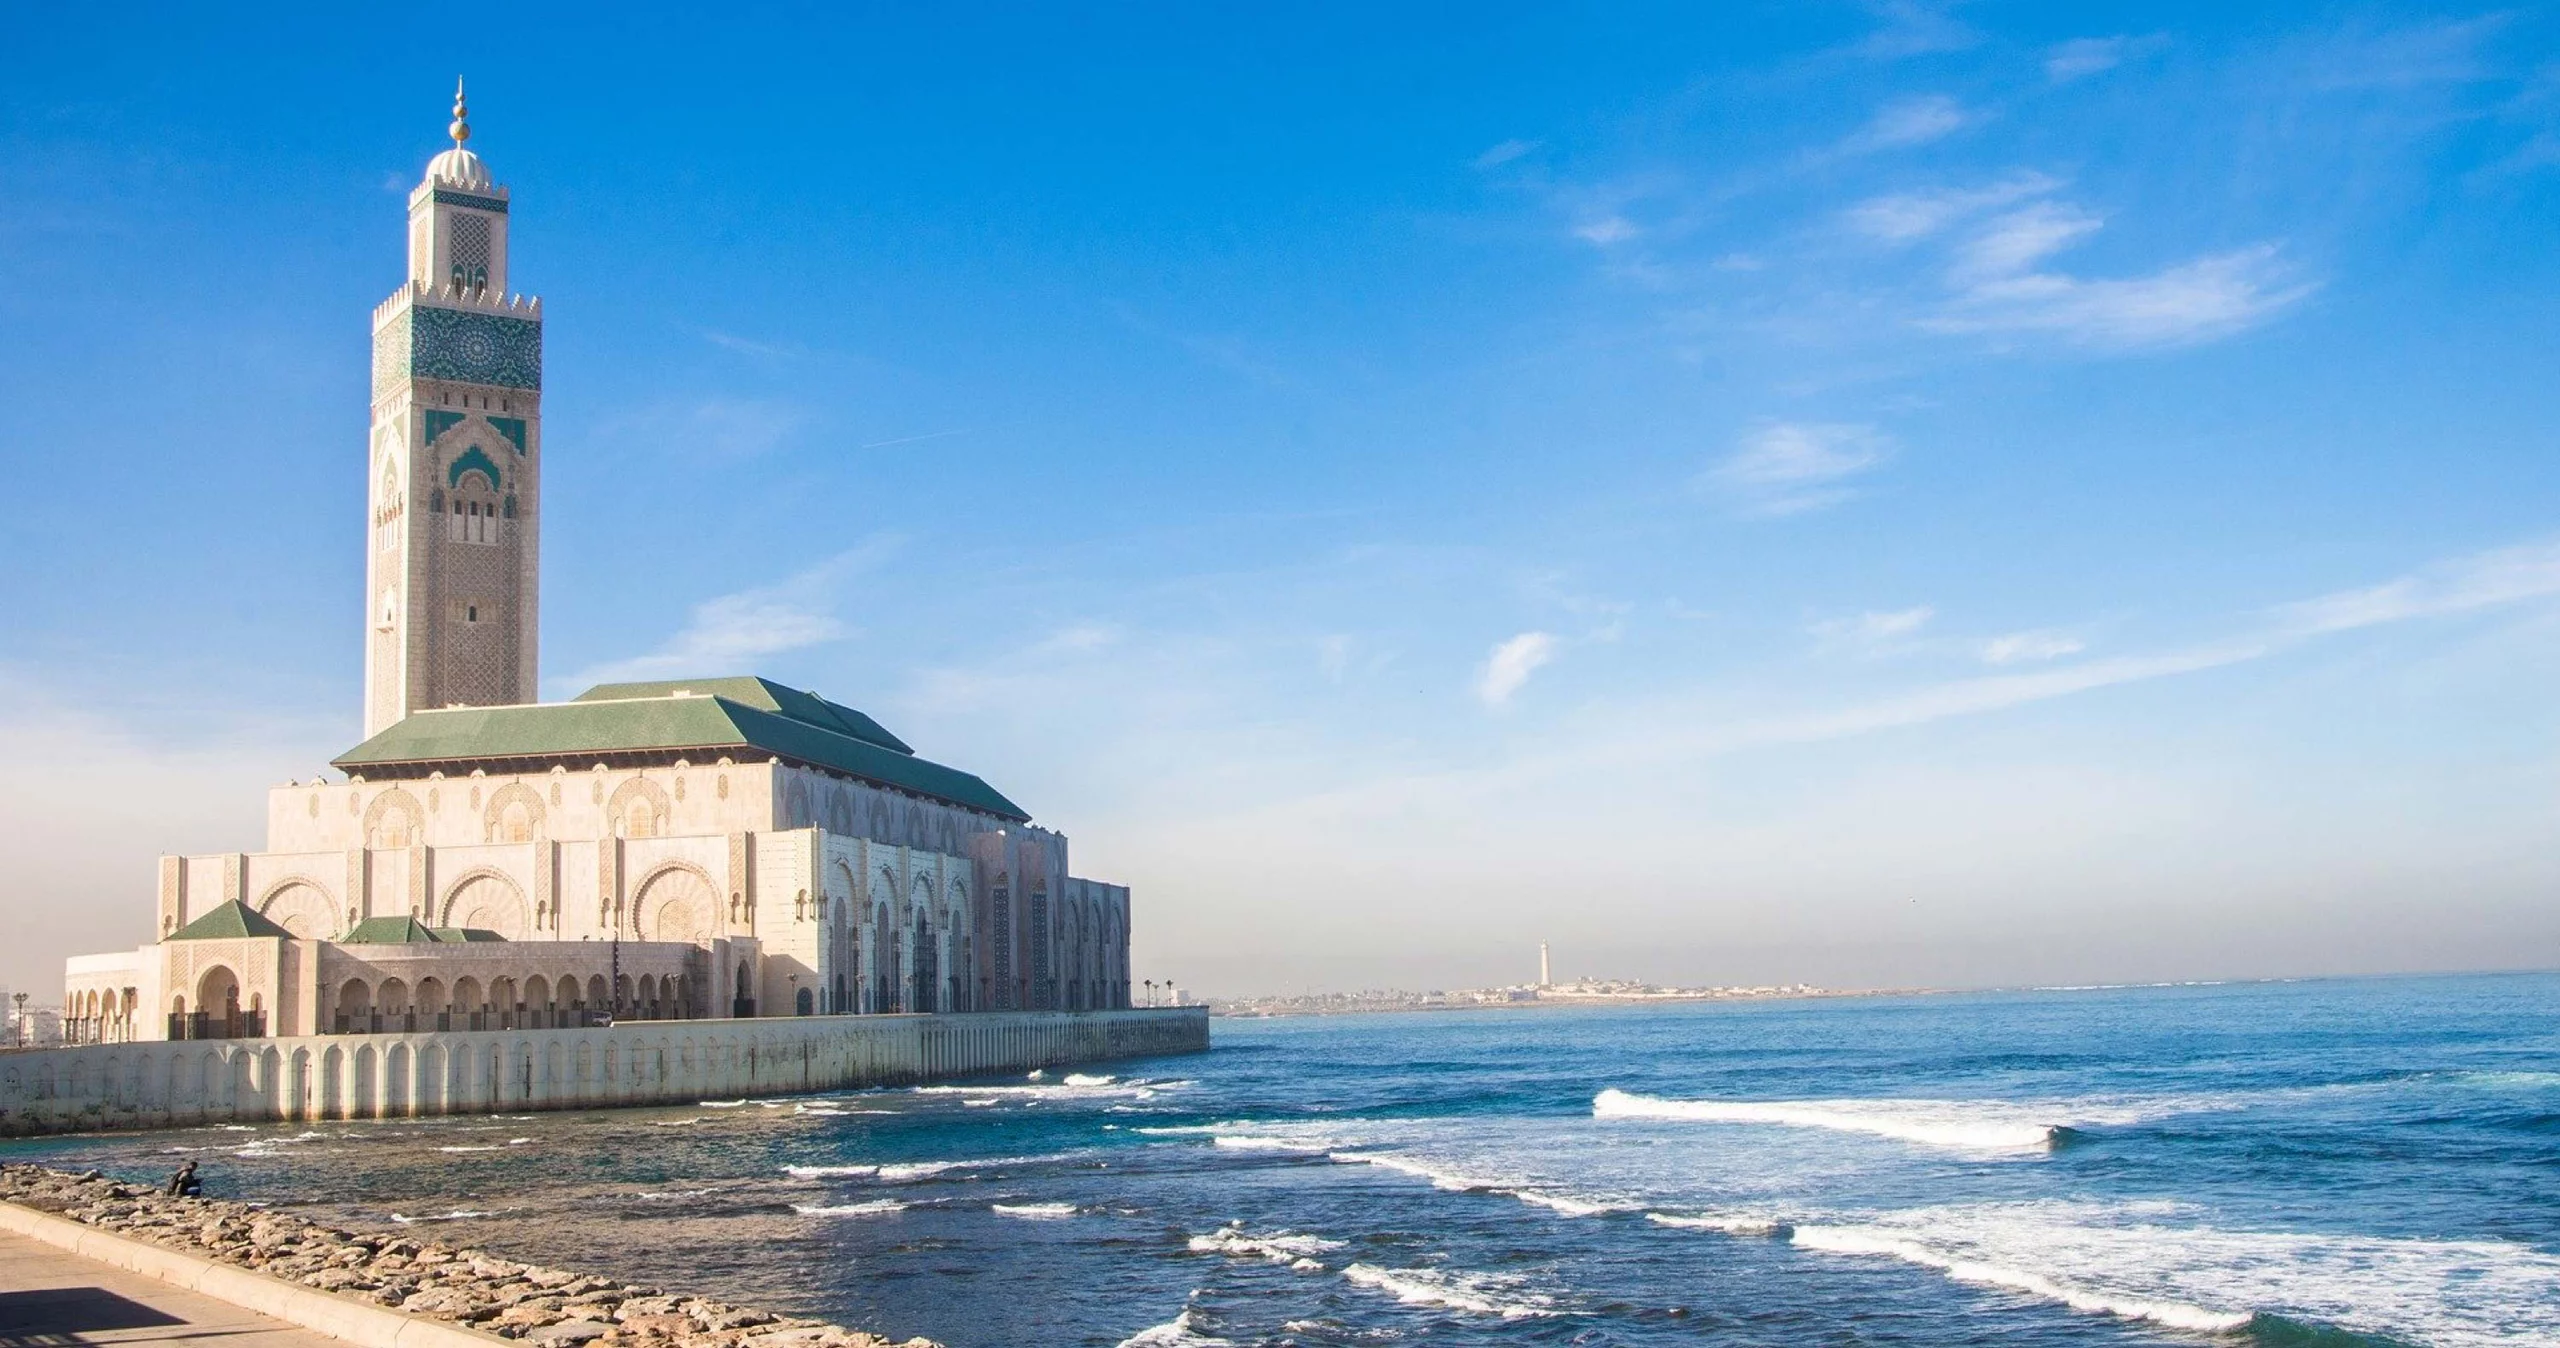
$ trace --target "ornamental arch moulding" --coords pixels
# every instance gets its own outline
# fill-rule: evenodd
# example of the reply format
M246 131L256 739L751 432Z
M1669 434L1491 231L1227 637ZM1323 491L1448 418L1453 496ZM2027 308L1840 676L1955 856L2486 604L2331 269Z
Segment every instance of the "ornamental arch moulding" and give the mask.
M634 776L617 787L605 804L605 817L614 836L629 838L647 838L661 836L670 821L670 801L664 788L646 778Z
M493 869L481 868L468 872L449 889L439 909L441 916L438 926L489 930L509 940L523 939L531 927L524 894L511 878Z
M366 809L363 821L363 831L367 847L376 850L403 850L422 841L421 824L423 813L416 798L404 789L393 787L379 794Z
M669 862L651 871L637 887L630 909L635 935L641 940L683 942L706 946L719 932L720 901L717 888L702 869L686 862Z
M296 938L306 940L327 940L339 933L339 922L335 903L317 883L305 877L296 876L281 881L271 886L255 905L257 912L282 926Z
M537 841L546 836L547 810L540 794L521 782L510 782L491 794L484 808L484 840L489 843L517 843Z

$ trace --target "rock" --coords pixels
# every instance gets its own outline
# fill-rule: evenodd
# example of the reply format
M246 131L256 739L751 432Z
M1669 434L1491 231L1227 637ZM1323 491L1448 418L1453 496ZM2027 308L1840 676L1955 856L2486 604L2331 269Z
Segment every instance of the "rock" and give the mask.
M506 1306L496 1318L503 1324L532 1325L548 1324L563 1318L562 1304L558 1298L542 1297L522 1301Z
M0 1198L99 1227L425 1318L476 1325L485 1331L549 1348L804 1348L894 1348L884 1338L804 1318L776 1316L753 1309L575 1271L510 1261L481 1251L452 1249L399 1234L341 1230L260 1205L220 1200L170 1198L150 1188L106 1179L94 1171L74 1176L34 1165L0 1162ZM925 1339L913 1339L895 1348L939 1348Z
M528 1341L549 1345L561 1345L582 1343L605 1336L611 1332L613 1327L607 1323L589 1320L573 1320L551 1324L535 1329L525 1336Z

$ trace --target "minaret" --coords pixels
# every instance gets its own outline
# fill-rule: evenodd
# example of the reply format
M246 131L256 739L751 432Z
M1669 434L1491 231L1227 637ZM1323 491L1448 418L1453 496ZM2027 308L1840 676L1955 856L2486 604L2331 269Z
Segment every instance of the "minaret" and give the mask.
M465 146L471 134L458 80L448 149L435 156L409 199L408 280L374 312L368 542L365 734L368 738L422 708L522 703L536 696L538 539L541 477L539 301L507 294L510 189L494 184L482 159Z
M1548 943L1541 941L1539 945L1539 968L1538 987L1543 988L1552 987Z

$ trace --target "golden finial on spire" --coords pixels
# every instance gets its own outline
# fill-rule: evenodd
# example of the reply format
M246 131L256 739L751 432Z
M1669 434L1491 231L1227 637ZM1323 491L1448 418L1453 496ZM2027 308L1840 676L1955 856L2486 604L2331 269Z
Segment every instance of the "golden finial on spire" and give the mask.
M470 128L467 121L467 112L462 78L458 76L453 109L453 120L449 128L449 135L458 148L470 139Z

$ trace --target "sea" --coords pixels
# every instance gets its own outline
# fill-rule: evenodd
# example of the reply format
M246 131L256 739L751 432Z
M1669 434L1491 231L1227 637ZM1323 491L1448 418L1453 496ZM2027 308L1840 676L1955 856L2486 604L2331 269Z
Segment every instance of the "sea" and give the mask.
M587 1113L201 1129L14 1142L0 1155L153 1180L193 1156L213 1192L964 1348L1025 1345L1966 1344L2560 1345L2560 974L2155 986L1217 1021L1209 1053L936 1085Z

